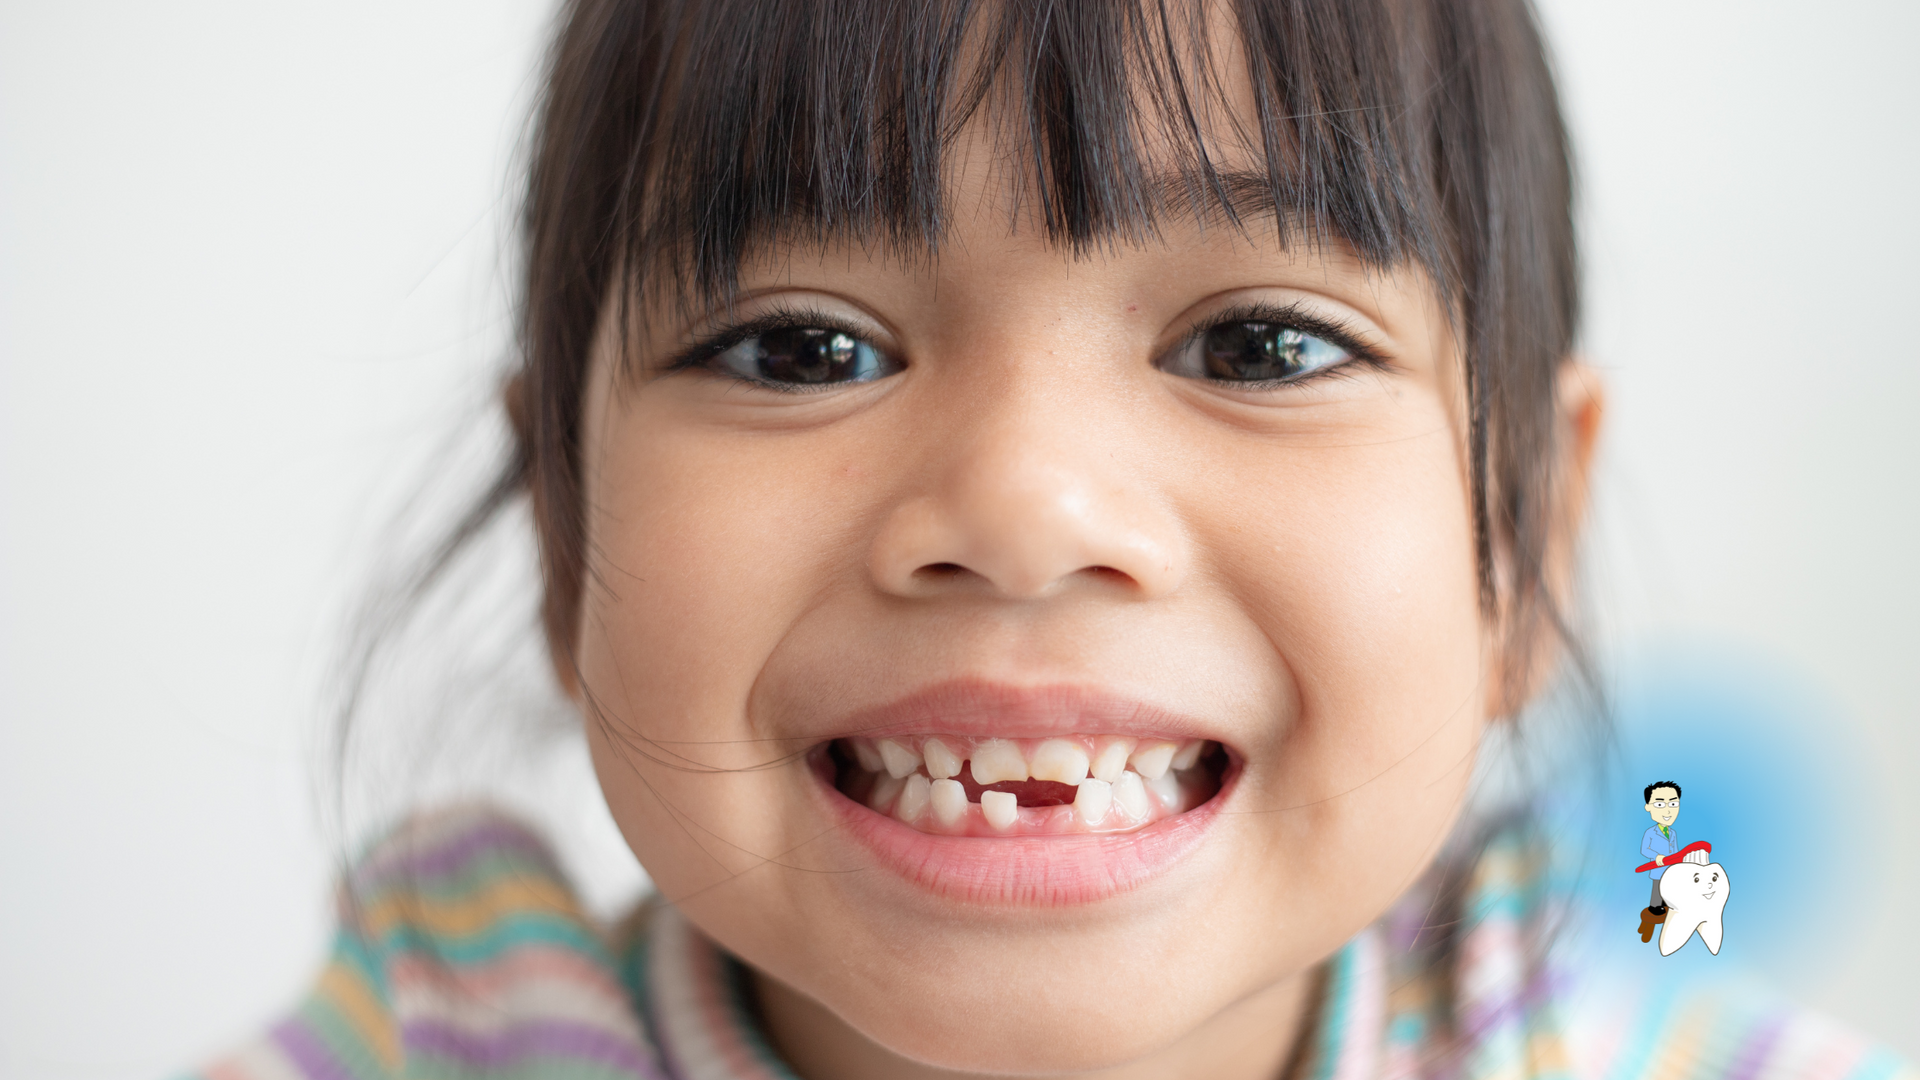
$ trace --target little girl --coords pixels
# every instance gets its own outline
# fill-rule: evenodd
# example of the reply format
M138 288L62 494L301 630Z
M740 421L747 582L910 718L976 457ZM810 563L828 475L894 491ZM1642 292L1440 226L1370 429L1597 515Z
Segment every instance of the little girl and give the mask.
M544 632L558 683L578 708L606 802L658 895L612 932L587 921L541 841L520 825L471 808L410 822L376 846L346 878L336 957L294 1016L204 1075L213 1078L455 1077L896 1078L1073 1074L1100 1078L1503 1077L1759 1068L1775 1043L1839 1071L1880 1067L1820 1028L1755 1043L1736 1012L1667 1013L1610 1038L1565 1037L1544 949L1553 911L1524 809L1463 811L1482 738L1513 727L1561 671L1582 671L1565 602L1600 403L1589 373L1570 360L1578 303L1567 146L1538 30L1521 0L572 0L550 54L525 203L521 362L504 389L517 452L483 513L529 499L541 554Z

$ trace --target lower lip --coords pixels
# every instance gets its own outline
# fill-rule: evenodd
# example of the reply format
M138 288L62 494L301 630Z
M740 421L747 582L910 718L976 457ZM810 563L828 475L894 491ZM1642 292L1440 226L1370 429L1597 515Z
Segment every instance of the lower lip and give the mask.
M1237 776L1237 768L1229 767L1213 797L1200 806L1136 832L1090 836L995 838L945 836L923 833L848 798L835 787L830 765L811 769L823 788L830 807L849 833L887 867L915 885L953 900L989 906L1056 907L1091 903L1128 892L1165 873L1198 848Z

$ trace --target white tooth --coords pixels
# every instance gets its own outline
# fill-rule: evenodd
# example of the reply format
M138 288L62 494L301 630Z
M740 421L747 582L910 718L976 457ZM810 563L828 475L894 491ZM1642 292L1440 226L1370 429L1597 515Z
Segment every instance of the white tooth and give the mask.
M1146 787L1155 797L1164 809L1171 813L1177 814L1182 811L1183 793L1175 773L1167 772L1158 777L1146 781Z
M1127 817L1135 821L1143 821L1150 811L1149 796L1140 775L1130 769L1123 772L1119 780L1113 784L1113 797Z
M938 739L929 738L923 745L922 750L929 776L935 779L949 778L958 775L962 764L962 759L944 743Z
M1132 769L1147 779L1157 778L1166 772L1177 749L1174 744L1166 742L1144 743L1133 751L1129 759Z
M936 819L943 825L954 826L964 819L969 804L964 786L958 780L942 779L930 782L930 804Z
M911 824L916 822L925 814L931 799L931 783L926 776L915 774L906 779L893 813L899 820Z
M903 778L919 770L921 764L920 757L913 750L890 739L882 739L877 744L877 749L883 760L885 769L892 777Z
M877 780L869 795L868 804L871 808L884 813L888 807L902 790L904 782L897 777L882 775Z
M1092 776L1109 784L1118 780L1137 741L1131 738L1122 737L1105 741L1091 761L1090 770Z
M854 754L860 766L867 772L880 772L884 770L884 762L879 753L867 739L854 739L850 740Z
M1032 779L1078 785L1088 776L1089 757L1085 749L1076 742L1063 739L1050 739L1041 743L1035 750L1028 768Z
M1073 805L1076 816L1084 825L1097 826L1106 816L1113 801L1113 784L1096 779L1088 779L1079 786Z
M1009 792L985 791L982 795L980 804L985 818L990 826L999 831L1005 831L1011 828L1018 819L1018 805L1016 796Z
M1005 781L1023 781L1028 779L1027 765L1017 745L1007 740L985 739L975 744L971 754L971 768L974 781L983 786Z
M1661 954L1666 957L1684 946L1697 931L1709 951L1717 955L1724 939L1723 913L1730 891L1730 881L1724 867L1716 862L1702 865L1684 862L1669 865L1659 882L1660 898L1669 910L1658 943Z
M1176 771L1182 771L1193 768L1206 744L1204 740L1190 740L1179 747L1171 762L1171 767Z

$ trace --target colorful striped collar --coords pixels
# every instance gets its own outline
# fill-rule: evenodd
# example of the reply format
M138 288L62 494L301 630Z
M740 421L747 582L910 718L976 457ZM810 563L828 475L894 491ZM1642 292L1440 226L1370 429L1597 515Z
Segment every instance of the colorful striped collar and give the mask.
M530 831L493 813L468 811L424 818L395 833L355 867L345 884L335 953L306 999L262 1036L197 1074L204 1080L384 1080L429 1076L456 1080L796 1080L762 1033L747 971L665 902L650 903L610 942L584 914L549 849ZM1653 1064L1664 1075L1731 1079L1765 1075L1920 1079L1894 1059L1825 1022L1752 995L1683 993L1665 969L1645 968L1613 989L1570 986L1548 961L1553 932L1567 914L1546 888L1542 848L1522 828L1492 832L1435 870L1377 923L1351 940L1322 966L1312 1016L1287 1080L1563 1080L1572 1075L1625 1078ZM1644 964L1659 964L1622 925L1612 946ZM1556 1001L1578 1001L1571 1040L1561 1037ZM1648 984L1665 987L1672 999L1646 995Z
M698 932L675 908L662 904L652 913L644 938L628 957L631 984L640 988L635 1001L672 1080L798 1080L768 1044L758 1022L745 967Z

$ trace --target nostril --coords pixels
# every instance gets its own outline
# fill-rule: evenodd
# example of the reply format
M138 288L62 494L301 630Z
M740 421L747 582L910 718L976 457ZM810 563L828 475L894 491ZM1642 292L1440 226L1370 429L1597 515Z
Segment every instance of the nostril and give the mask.
M953 582L968 577L979 576L975 570L962 564L951 562L939 562L922 565L913 572L912 578L923 585L936 585ZM1082 568L1075 575L1084 581L1088 580L1122 588L1132 588L1138 583L1133 576L1120 569L1103 565L1095 565Z
M912 572L911 579L918 588L925 590L943 591L953 587L964 579L973 575L973 571L961 564L950 562L924 564Z

